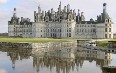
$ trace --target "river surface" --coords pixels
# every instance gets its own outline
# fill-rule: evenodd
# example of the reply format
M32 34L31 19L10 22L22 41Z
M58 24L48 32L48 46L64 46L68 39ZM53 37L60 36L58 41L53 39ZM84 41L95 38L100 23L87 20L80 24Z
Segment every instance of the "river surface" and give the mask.
M50 51L46 52L43 52L39 50L35 49L4 49L0 49L0 73L102 73L102 67L105 66L116 66L116 54L108 53L101 51L93 50L89 50L83 49L76 47L74 48L70 47L63 47L65 48Z

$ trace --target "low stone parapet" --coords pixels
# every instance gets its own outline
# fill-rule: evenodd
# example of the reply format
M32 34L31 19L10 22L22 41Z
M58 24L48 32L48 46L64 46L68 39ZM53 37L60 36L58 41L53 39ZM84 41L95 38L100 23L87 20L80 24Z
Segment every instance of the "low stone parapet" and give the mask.
M76 43L74 42L54 42L40 43L30 43L26 42L28 43L24 42L17 43L9 42L0 42L0 47L3 48L23 48L36 49L34 48L39 49L43 49L41 48L46 49L51 48L51 49L55 48L68 47L72 46L76 46Z

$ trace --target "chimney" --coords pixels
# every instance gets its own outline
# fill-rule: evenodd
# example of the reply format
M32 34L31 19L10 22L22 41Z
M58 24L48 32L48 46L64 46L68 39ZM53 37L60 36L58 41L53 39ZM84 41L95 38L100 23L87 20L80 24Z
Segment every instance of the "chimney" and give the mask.
M21 17L21 22L23 22L23 17Z

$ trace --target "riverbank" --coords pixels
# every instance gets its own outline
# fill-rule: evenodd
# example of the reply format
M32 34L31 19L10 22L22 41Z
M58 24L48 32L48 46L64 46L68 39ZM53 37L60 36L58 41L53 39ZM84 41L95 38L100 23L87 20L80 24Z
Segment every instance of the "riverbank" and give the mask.
M0 42L16 42L14 43L23 42L30 42L35 43L44 42L42 43L47 42L68 42L77 41L77 39L60 39L46 38L0 38Z
M42 42L40 43L49 42L74 42L72 41L76 42L78 40L90 40L97 41L97 45L100 46L107 46L108 45L108 41L116 41L116 39L96 39L98 40L90 39L61 39L47 38L7 38L3 37L5 38L0 38L0 42L12 42L16 43L21 42L25 42L29 43L28 42L34 43L38 43Z
M80 40L85 41L94 41L95 42L96 41L97 46L103 46L104 47L108 45L108 41L116 41L116 39L78 39L80 42Z
M26 43L22 42L24 43L20 42L16 43L10 42L0 42L0 48L17 48L17 49L21 48L26 49L35 49L44 50L48 50L46 49L50 50L55 48L56 50L56 48L60 49L64 47L72 47L77 46L77 43L73 42L52 42L40 43L42 42L36 43L31 43L27 42L29 43Z
M108 45L108 41L116 41L116 39L97 39L99 40L95 40L97 41L97 45L99 46L103 46L103 47Z

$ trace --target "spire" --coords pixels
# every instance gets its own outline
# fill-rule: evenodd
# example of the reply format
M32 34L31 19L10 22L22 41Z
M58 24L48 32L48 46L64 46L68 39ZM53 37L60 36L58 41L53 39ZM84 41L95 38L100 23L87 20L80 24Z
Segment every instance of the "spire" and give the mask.
M80 16L80 10L78 8L78 16Z
M66 6L64 6L64 12L66 12Z
M60 0L59 10L61 13L61 2Z
M16 17L16 8L14 8L13 17Z
M54 10L53 12L53 7L51 10L51 14L53 14Z
M73 14L75 14L75 8L73 11Z
M110 19L110 18L107 12L107 3L103 3L103 11L102 18L104 23L105 19Z
M81 12L81 16L83 16L84 12Z
M16 11L16 8L14 8L14 11Z
M85 21L85 19L84 12L81 12L81 21Z
M61 5L61 0L60 2L60 7Z
M80 10L78 8L78 14L76 18L76 21L79 22L81 21Z
M70 5L68 3L67 8L67 12L71 11L70 10Z
M38 9L38 13L40 14L41 13L41 9L39 4Z
M107 11L107 4L105 2L103 5L103 13L106 13Z

